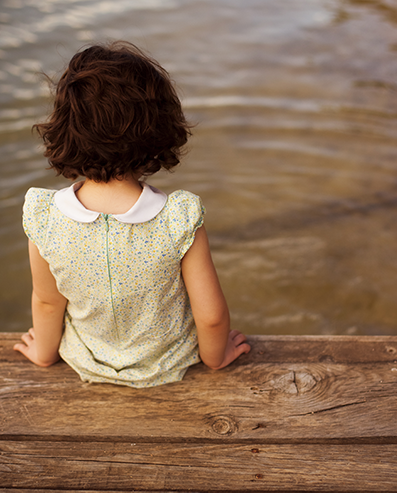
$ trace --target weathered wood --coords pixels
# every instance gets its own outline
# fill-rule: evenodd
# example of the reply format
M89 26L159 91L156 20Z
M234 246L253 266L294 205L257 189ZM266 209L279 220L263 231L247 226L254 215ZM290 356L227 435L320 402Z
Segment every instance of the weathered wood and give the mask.
M190 369L182 382L144 390L108 385L86 384L63 362L47 369L37 368L11 349L20 334L0 334L0 491L56 491L149 491L397 491L397 337L250 336L252 351L222 371L213 371L200 364Z
M58 488L99 490L118 489L189 490L200 486L200 490L245 491L275 491L282 485L284 491L334 491L342 486L347 491L379 491L379 482L383 483L383 491L397 491L397 445L366 445L362 446L346 445L269 445L264 446L254 443L244 445L226 444L165 444L45 442L9 442L2 445L9 473L3 484L7 487Z
M87 493L89 490L89 493L102 493L106 491L106 493L132 493L140 491L144 491L146 493L159 493L160 490L156 490L148 489L143 490L141 489L137 490L130 487L126 490L118 489L119 490L101 490L93 489L77 490L73 489L73 490L63 488L59 489L45 488L33 488L35 489L27 488L0 488L0 492L3 493ZM161 489L161 493L174 493L182 490L162 490ZM188 493L203 493L195 489L190 489ZM210 491L204 493L211 493ZM188 490L183 490L184 492Z

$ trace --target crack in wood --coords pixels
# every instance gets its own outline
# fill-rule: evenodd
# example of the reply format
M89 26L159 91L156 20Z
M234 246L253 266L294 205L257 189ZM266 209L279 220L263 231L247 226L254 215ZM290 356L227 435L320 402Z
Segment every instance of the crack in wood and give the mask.
M266 428L266 425L262 424L263 423L259 423L254 427L253 426L252 430L256 430L262 428Z
M312 415L320 413L327 412L333 410L351 406L366 403L367 401L365 400L361 400L363 401L360 401L349 403L339 405L327 408L300 414L289 415L290 417L295 416L303 416Z
M157 462L154 460L151 462L144 462L129 460L113 460L109 457L104 459L98 458L94 459L63 456L55 455L57 456L34 454L20 454L14 453L8 458L20 458L18 457L29 459L43 459L51 461L58 461L74 463L74 462L81 463L97 463L101 464L108 463L111 465L131 465L140 466L144 465L153 466L175 467L179 468L204 467L208 466L194 465L186 465L179 463L167 463ZM223 468L224 464L219 466L211 464L211 468ZM12 465L19 465L19 463L17 462ZM2 491L0 487L0 492Z
M234 405L230 404L229 406L228 404L228 408L238 409L242 408L243 409L254 409L257 407L253 405L252 406L246 405Z

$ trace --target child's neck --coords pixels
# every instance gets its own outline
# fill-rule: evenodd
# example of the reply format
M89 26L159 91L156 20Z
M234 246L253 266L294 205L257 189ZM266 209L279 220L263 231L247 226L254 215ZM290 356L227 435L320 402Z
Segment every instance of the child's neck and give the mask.
M142 187L139 181L131 177L120 180L113 180L107 183L99 183L86 179L83 185L77 190L76 195L78 199L86 209L107 214L121 214L127 212L137 201L142 191Z

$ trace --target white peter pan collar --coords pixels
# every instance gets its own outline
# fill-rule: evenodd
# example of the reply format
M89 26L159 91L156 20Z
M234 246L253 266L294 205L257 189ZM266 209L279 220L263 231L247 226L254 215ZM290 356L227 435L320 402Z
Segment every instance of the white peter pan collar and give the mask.
M167 195L163 192L145 183L140 182L143 188L140 196L137 201L130 210L122 214L109 214L114 218L120 222L130 224L134 224L146 222L152 219L162 210L166 203L167 199ZM55 202L59 210L65 215L71 219L80 222L87 223L95 221L101 213L87 209L81 203L76 196L75 192L81 187L84 182L78 182L69 187L58 191L54 195Z

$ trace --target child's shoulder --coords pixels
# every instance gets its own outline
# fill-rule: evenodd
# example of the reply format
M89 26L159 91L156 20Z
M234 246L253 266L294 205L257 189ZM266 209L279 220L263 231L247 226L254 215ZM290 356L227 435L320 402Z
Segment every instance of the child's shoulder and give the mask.
M50 203L56 192L56 190L52 190L41 188L33 188L29 188L25 196L24 211L39 212L45 209L47 209Z
M33 188L29 188L25 195L25 202L43 202L41 201L47 202L52 199L52 198L57 191L58 190L56 190L41 188L31 187Z
M170 234L178 248L179 259L182 258L193 242L196 230L203 225L205 210L202 204L200 197L190 192L183 190L178 190L168 195L167 203L164 209L167 218L167 222Z
M168 214L178 216L178 215L189 216L203 215L205 212L205 210L200 197L196 195L191 192L184 190L177 190L168 195L167 203L165 208Z
M168 195L167 205L172 206L185 205L192 204L201 204L201 198L197 195L196 195L191 192L182 189L173 192Z
M45 227L48 221L50 206L53 197L57 190L50 190L39 188L30 188L25 195L25 202L23 208L23 226L27 235L37 246L41 246L43 244L45 235Z

